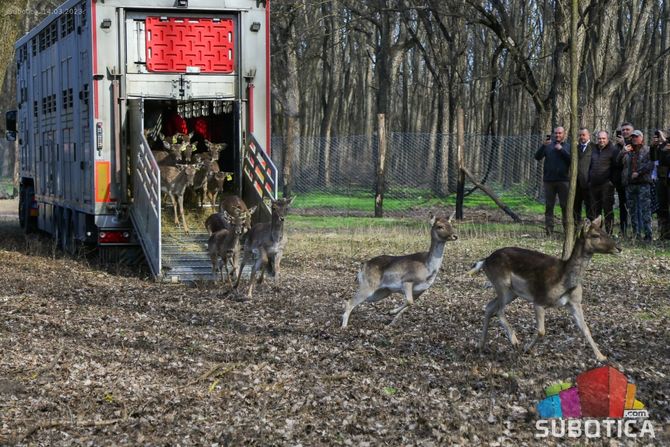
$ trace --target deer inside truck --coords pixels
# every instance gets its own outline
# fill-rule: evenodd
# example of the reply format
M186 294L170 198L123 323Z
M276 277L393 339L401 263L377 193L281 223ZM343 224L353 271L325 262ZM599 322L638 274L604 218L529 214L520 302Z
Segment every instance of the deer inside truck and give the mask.
M269 2L252 0L73 0L65 2L16 43L17 81L16 126L8 127L7 138L18 139L20 180L19 201L20 226L27 232L40 231L51 235L61 248L74 254L83 243L103 253L132 263L144 259L157 279L177 281L212 278L203 223L216 201L227 194L238 194L250 206L259 205L253 221L269 219L268 201L277 197L277 172L270 158L270 93ZM219 199L203 198L203 178L213 179L215 172L224 184ZM175 220L179 206L179 190L185 177L187 185L182 193L186 218ZM196 171L197 182L191 182L186 173Z

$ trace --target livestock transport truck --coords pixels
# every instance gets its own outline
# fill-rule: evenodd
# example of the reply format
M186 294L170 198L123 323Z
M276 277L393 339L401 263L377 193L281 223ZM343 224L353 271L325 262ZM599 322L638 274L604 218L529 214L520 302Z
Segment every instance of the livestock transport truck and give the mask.
M277 197L277 172L270 158L270 60L269 2L253 0L72 0L64 3L16 43L17 81L17 110L7 112L8 139L18 139L20 154L20 225L27 231L45 231L66 251L75 252L81 244L93 245L106 256L119 255L132 262L134 254L145 259L157 280L186 281L214 278L206 251L207 236L202 225L189 235L179 230L162 235L160 173L145 131L166 131L166 116L176 113L192 132L193 121L207 128L207 138L214 143L227 143L218 158L221 171L232 172L231 191L241 196L249 206L260 205L254 217L256 221L269 219L269 199ZM171 218L172 209L163 210L166 219Z

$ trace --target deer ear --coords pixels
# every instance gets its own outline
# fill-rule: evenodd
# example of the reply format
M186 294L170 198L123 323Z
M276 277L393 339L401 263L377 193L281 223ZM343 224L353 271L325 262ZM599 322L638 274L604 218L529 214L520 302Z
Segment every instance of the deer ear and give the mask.
M297 196L292 196L286 199L286 206L287 206L291 205L296 197Z
M448 221L448 222L452 222L456 214L456 211L455 211L449 216Z
M582 234L583 234L587 233L590 229L592 225L592 222L587 218L585 218L582 225Z
M600 228L602 223L602 215L599 215L592 223L593 226Z
M430 222L431 226L434 225L434 224L436 220L436 216L431 212L429 215L430 219Z
M257 209L257 205L255 205L247 211L250 216L254 214Z

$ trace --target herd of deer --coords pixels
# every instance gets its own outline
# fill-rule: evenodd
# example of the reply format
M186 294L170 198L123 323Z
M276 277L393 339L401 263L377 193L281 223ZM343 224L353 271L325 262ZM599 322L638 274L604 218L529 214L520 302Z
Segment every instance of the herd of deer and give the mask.
M568 307L577 325L590 345L598 361L606 360L594 341L584 318L582 307L582 287L581 280L586 266L595 253L619 253L621 249L602 227L602 216L592 221L585 220L568 261L535 251L514 247L503 248L478 261L468 273L473 274L483 270L496 292L496 296L486 307L482 334L477 346L481 351L486 340L490 318L496 314L512 345L517 349L519 342L514 331L505 316L504 308L519 296L534 305L537 329L534 338L523 349L528 352L545 333L544 319L546 308L561 306ZM432 218L430 251L401 256L379 256L364 262L358 276L358 289L354 296L346 302L345 311L342 317L342 328L346 328L353 309L363 302L375 302L395 293L404 294L404 303L390 312L394 316L391 325L433 284L441 265L446 242L458 239L451 224L453 214L450 218L440 217Z
M583 316L581 279L586 266L594 253L620 253L620 249L612 238L601 228L602 216L592 221L585 220L568 261L535 251L514 247L502 248L474 264L470 275L483 270L496 292L496 297L486 307L482 334L478 344L478 349L483 349L491 317L496 314L508 338L515 348L520 345L513 329L505 317L505 307L519 296L534 305L536 320L536 332L533 338L524 348L529 351L545 333L544 319L546 307L567 306L599 362L606 359L595 343ZM207 218L204 224L210 235L207 248L214 274L218 274L236 291L239 287L243 268L248 264L252 265L247 295L251 299L257 274L261 284L266 273L277 278L286 241L284 233L284 219L294 198L271 201L271 222L251 224L251 217L256 210L256 206L249 209L240 197L229 194L220 201L218 211ZM376 302L396 292L404 295L404 303L390 312L394 316L391 325L433 284L441 266L446 242L458 240L452 225L452 217L431 217L431 243L429 251L402 256L379 256L364 262L358 274L358 289L354 296L346 302L341 326L346 329L352 310L364 302ZM171 197L175 214L175 224L179 224L178 213L181 217L185 231L189 232L183 210L183 199L186 188L191 187L195 190L201 207L206 195L214 208L228 173L220 171L217 161L219 152L225 145L206 142L208 153L195 154L189 135L177 134L169 141L159 134L159 141L165 150L152 152L160 168L161 189Z
M221 171L218 162L219 154L226 146L225 142L216 144L205 140L207 151L202 153L195 153L196 144L191 142L193 134L182 134L178 133L168 138L160 133L154 136L147 130L145 135L150 147L159 149L152 149L152 153L158 165L160 171L161 191L169 196L173 205L175 225L179 225L179 216L186 233L190 232L184 215L183 200L187 188L192 188L198 201L201 208L207 198L214 208L218 197L222 193L226 179L230 178L233 173Z

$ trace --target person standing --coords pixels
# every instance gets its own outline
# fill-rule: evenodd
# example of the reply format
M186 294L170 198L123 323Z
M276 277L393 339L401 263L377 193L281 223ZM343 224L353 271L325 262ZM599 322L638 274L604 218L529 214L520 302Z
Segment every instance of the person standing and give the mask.
M585 208L586 217L592 220L596 217L591 215L591 211L589 191L588 180L589 168L591 161L591 157L593 145L590 139L590 131L583 127L579 129L578 144L578 166L577 185L575 194L574 211L575 226L577 227L581 221L582 208Z
M658 206L657 212L659 232L659 239L666 240L670 240L670 166L664 162L670 152L670 146L665 134L662 130L657 130L654 135L653 142L650 148L650 157L656 166L657 172L657 178L656 191Z
M622 182L622 168L620 164L616 165L614 175L614 183L619 202L619 211L621 236L625 238L628 225L628 215L626 195L626 189ZM615 141L617 152L621 153L626 145L631 143L631 135L634 130L633 125L629 122L623 122L616 134L616 141Z
M562 214L562 220L564 231L567 223L566 207L569 187L568 180L568 176L570 160L570 147L569 143L565 141L565 131L563 127L559 126L554 129L554 136L553 141L550 139L537 150L535 154L535 159L539 161L544 159L543 170L543 183L545 195L545 231L547 235L553 234L554 218L554 210L557 194L559 198L559 202Z
M627 205L631 221L631 225L635 238L639 240L642 232L645 241L651 242L652 238L651 217L651 174L653 167L653 163L650 159L650 152L648 147L644 145L644 137L642 131L636 130L631 133L631 144L627 144L617 156L617 160L622 166L622 182L626 190Z
M614 187L613 176L615 172L617 151L613 144L610 142L608 132L602 130L597 133L597 145L592 149L591 156L591 160L588 173L588 189L590 196L591 209L590 212L591 217L604 216L606 232L611 235L613 230L613 221Z

